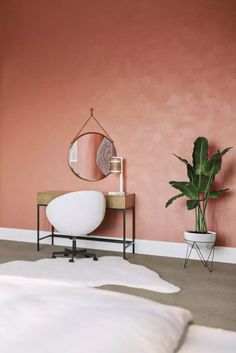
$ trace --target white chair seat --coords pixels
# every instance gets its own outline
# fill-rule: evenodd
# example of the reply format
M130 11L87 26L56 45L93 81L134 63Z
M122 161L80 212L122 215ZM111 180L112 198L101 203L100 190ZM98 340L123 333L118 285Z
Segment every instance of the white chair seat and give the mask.
M49 203L46 209L46 214L49 221L61 234L72 236L75 240L79 236L86 235L92 232L100 225L104 218L106 209L106 201L104 195L98 191L78 191L65 194L56 198ZM72 253L75 252L75 245L73 242L73 249ZM68 251L63 253L68 255L69 249L65 249ZM77 254L73 253L72 258ZM61 252L53 254L62 254ZM82 252L87 256L89 254Z

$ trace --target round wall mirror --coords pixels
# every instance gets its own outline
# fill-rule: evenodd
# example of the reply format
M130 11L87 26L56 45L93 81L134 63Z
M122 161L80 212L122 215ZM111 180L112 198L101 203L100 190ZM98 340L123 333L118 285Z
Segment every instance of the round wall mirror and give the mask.
M117 156L113 142L106 136L100 133L94 132L89 132L78 136L71 144L69 151L68 162L71 169L74 174L80 178L89 181L97 181L102 179L109 175L110 171L110 161L113 156Z

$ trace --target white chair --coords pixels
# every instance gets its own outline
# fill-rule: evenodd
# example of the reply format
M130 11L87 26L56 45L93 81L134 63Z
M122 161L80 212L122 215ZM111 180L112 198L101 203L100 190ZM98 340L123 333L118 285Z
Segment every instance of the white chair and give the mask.
M58 255L68 256L72 254L70 262L74 262L74 257L77 255L81 255L84 257L93 257L93 260L97 260L96 254L92 253L88 253L86 249L76 249L76 241L80 236L84 236L92 232L100 225L104 218L106 209L106 201L104 196L101 192L95 191L78 191L76 192L71 192L58 197L51 201L46 208L46 214L49 221L61 234L72 240L72 249L67 248L63 251L59 252L53 252L52 258L54 258Z

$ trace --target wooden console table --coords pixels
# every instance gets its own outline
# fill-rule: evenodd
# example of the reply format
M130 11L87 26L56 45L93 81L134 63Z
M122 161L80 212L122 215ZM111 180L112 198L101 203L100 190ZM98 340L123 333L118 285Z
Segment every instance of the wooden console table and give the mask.
M135 253L135 194L131 193L126 194L121 196L117 195L105 195L106 201L106 209L122 212L123 216L123 224L122 226L123 230L122 239L101 237L97 236L81 236L78 238L82 240L97 241L119 243L123 245L123 258L126 259L126 249L132 245L132 252ZM51 237L51 244L54 245L54 238L57 237L64 238L68 238L72 236L66 235L58 235L54 233L54 227L51 228L51 233L46 235L47 236L40 237L40 207L47 207L48 203L57 197L67 193L70 191L46 191L44 192L38 192L37 195L37 250L40 251L40 240L46 239ZM126 240L126 212L128 209L132 209L132 240Z

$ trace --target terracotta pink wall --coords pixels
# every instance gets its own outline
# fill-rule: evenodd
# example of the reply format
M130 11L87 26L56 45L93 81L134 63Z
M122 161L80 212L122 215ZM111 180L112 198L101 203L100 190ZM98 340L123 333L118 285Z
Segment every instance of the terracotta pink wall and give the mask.
M37 191L56 189L97 189L105 191L118 189L118 180L113 175L95 184L85 182L76 178L69 169L67 163L67 148L87 117L91 106L95 107L95 114L114 140L118 154L127 158L127 190L137 194L137 233L138 238L169 241L182 241L183 229L193 228L194 214L186 211L182 200L168 209L164 208L165 201L176 192L167 184L170 179L185 180L185 168L170 153L175 153L190 159L193 140L199 135L207 136L212 146L222 148L235 145L236 129L236 4L234 0L161 0L121 1L99 0L90 1L74 0L63 0L59 1L3 0L1 15L4 34L1 39L1 120L0 145L1 149L0 176L0 227L36 228L35 207ZM210 227L219 233L219 245L236 246L236 204L235 189L236 179L235 160L236 148L225 157L218 183L233 190L229 195L212 204L209 217ZM114 222L110 216L106 223ZM119 219L115 219L115 224L119 226Z

